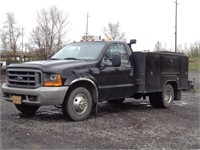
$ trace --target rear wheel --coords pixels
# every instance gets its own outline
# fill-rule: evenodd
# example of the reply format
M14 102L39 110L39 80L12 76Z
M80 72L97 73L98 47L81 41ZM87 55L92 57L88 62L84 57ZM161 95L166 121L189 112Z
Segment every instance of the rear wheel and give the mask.
M23 105L16 105L18 104L15 105L17 109L21 112L25 114L32 115L36 114L35 113L39 108L39 106L33 106L27 105L21 104Z
M126 99L123 98L121 99L108 100L108 103L113 104L119 104L124 103L122 102Z
M77 89L72 90L68 97L65 99L63 104L62 107L64 115L69 119L75 121L80 121L85 119L90 115L92 107L92 97L90 93L86 88L82 87L75 88Z
M160 108L161 106L159 98L160 99L159 97L161 93L154 93L150 95L149 98L150 103L152 107L156 108Z
M166 108L170 107L172 105L174 98L174 91L173 87L169 84L167 84L164 89L162 95L163 107Z
M153 107L158 108L168 108L172 105L174 98L174 91L173 87L169 84L167 84L164 88L162 93L154 93L151 95L149 97L150 102Z

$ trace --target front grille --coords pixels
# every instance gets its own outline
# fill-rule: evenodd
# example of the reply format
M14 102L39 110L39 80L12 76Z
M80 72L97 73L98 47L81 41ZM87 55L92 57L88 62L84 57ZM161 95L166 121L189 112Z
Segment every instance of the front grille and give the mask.
M8 82L10 87L22 87L31 88L35 88L41 85L42 83L42 75L41 71L37 70L27 69L9 69L7 70L8 76Z

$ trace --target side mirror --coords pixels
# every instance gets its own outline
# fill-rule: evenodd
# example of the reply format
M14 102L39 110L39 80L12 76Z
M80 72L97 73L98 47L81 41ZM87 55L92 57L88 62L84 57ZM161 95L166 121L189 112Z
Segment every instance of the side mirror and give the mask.
M130 45L135 44L136 44L136 39L131 39L130 41Z
M115 54L113 55L112 56L112 65L113 67L117 67L121 66L121 59L120 55Z
M100 70L102 70L106 67L117 67L121 66L121 58L119 54L114 54L109 57L111 58L104 58L100 64L99 67Z

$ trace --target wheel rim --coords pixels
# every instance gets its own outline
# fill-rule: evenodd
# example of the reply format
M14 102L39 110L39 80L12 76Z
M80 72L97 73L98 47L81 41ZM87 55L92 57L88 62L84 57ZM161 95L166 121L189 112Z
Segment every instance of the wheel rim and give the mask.
M171 104L172 98L172 94L171 90L167 89L165 92L165 94L164 98L165 102L169 104L170 102Z
M80 94L76 95L73 101L73 108L75 112L75 113L79 115L84 114L88 107L88 104L86 96L83 94Z

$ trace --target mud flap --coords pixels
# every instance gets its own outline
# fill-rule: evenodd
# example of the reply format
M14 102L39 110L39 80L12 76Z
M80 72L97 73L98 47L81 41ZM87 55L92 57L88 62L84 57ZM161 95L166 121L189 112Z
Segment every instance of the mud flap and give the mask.
M98 102L97 102L93 104L92 113L95 115L97 115L98 107Z

